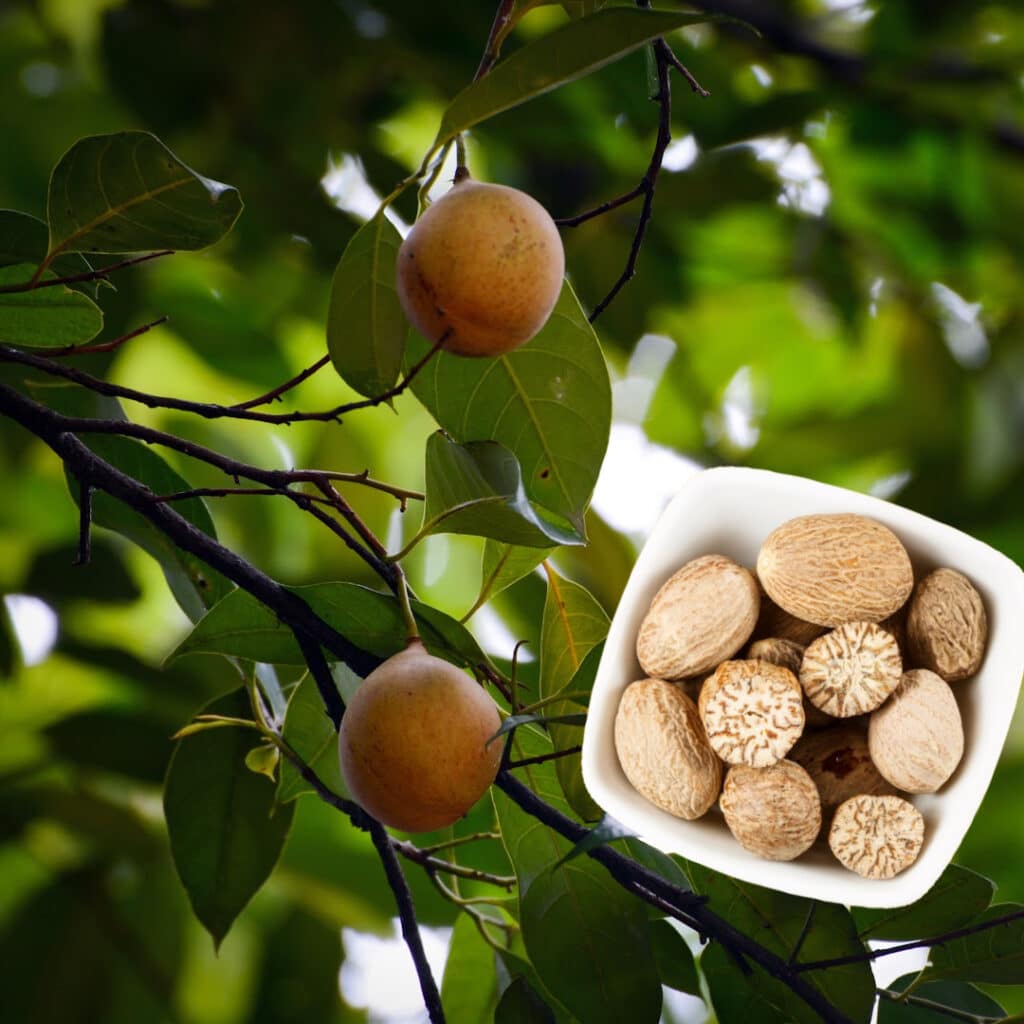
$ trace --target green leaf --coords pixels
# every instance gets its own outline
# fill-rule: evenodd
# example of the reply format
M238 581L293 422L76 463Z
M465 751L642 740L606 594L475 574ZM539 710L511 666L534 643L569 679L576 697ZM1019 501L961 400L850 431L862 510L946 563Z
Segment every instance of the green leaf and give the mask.
M137 512L105 493L96 492L93 497L93 523L113 530L137 544L160 564L172 593L185 613L195 622L234 588L230 582L195 556L181 549ZM152 449L141 442L112 435L90 435L85 442L92 451L124 473L143 483L156 495L189 490L191 486ZM205 503L199 497L174 502L174 510L208 536L216 538L216 531ZM80 501L78 482L69 476L68 484L76 504Z
M348 796L342 780L337 747L337 735L330 720L326 714L314 678L307 674L294 690L289 700L283 728L283 738L332 791L341 796ZM289 802L304 793L314 793L312 786L304 780L291 760L283 757L280 767L280 779L277 791L277 800L282 803Z
M492 440L507 446L521 466L526 494L533 502L565 519L581 534L585 533L583 519L607 447L611 415L611 391L607 367L595 334L569 285L565 284L549 322L528 344L495 359L469 359L441 352L431 360L413 382L412 389L438 423L457 442ZM421 358L429 348L427 341L412 333L406 362Z
M20 646L14 629L9 610L1 594L0 597L0 679L9 679L14 676L21 662Z
M396 290L396 255L403 239L382 210L358 230L350 240L339 261L332 280L327 325L328 350L336 372L355 390L366 397L375 397L393 386L400 372L408 327Z
M447 1024L477 1024L491 1019L497 1003L497 983L494 951L482 938L471 918L463 913L455 922L441 984L441 996Z
M291 630L282 624L271 610L245 591L234 590L213 608L170 655L171 659L194 653L218 653L267 663L304 665L305 661ZM293 593L304 600L317 615L359 647L382 660L405 647L405 627L398 601L392 596L347 581L291 588ZM412 604L426 647L433 653L463 665L485 664L488 660L466 628L445 614L419 602Z
M813 919L800 950L799 960L807 962L865 953L865 947L857 938L854 920L846 908L835 904L817 903L736 880L689 861L687 869L695 891L708 897L708 907L745 934L755 936L762 945L784 959L788 959L805 925L809 912L814 905ZM874 981L870 966L866 961L807 973L802 976L854 1021L866 1024L870 1020L874 999ZM770 1003L782 1009L791 1020L816 1024L819 1016L782 983L762 972L756 970L748 982Z
M32 269L24 279L27 283L35 269L46 257L48 249L48 229L45 222L28 214L12 210L0 210L0 268L15 264L32 264ZM94 268L82 254L67 254L54 261L51 267L56 276L67 277L91 272ZM75 289L87 293L95 299L102 284L113 289L111 282L96 280L74 284Z
M605 66L653 39L682 27L712 20L706 15L684 14L613 7L571 22L524 46L496 66L485 76L463 89L452 101L445 112L434 145L438 147L473 125Z
M554 551L553 547L544 548L518 547L489 539L485 542L482 558L482 576L480 590L472 608L473 612L502 591L530 573Z
M245 767L246 755L261 742L257 735L245 729L216 729L180 741L169 766L164 793L164 809L175 866L196 915L219 947L235 918L268 878L284 846L292 816L292 805L276 806L272 784ZM230 716L245 716L250 704L243 688L209 703L205 712Z
M494 1014L494 1024L555 1024L556 1017L554 1013L532 987L525 977L521 976L514 979L503 992Z
M964 1013L999 1019L1005 1017L1005 1010L995 1000L972 985L958 981L925 982L915 987L911 997ZM882 997L878 1004L877 1024L947 1024L959 1014L943 1013L939 1010L913 1002L898 1002ZM901 994L916 980L917 975L912 973L902 976L889 984L888 991Z
M605 814L599 823L588 831L586 835L575 844L562 861L568 861L599 847L621 839L635 837L636 833L628 829L609 815Z
M200 175L185 165L153 135L139 130L82 138L60 160L52 173L48 195L49 257L62 252L129 253L165 249L184 251L200 249L216 242L230 230L243 208L238 190Z
M135 579L129 574L123 556L127 546L97 535L92 539L89 568L73 567L78 554L77 540L44 549L36 553L22 585L24 591L58 606L65 602L86 601L94 603L127 604L141 598L141 591Z
M789 1024L794 1018L784 1013L777 1004L764 992L771 980L757 965L749 964L753 972L749 975L744 974L726 950L718 943L709 943L700 956L701 971L706 981L717 1021L734 1022L750 1021L759 1024Z
M277 771L280 758L280 750L272 744L265 744L251 748L245 758L245 765L251 771L267 778L273 783L277 783Z
M59 285L20 292L0 292L0 343L32 347L57 347L87 342L97 335L103 326L103 312L87 295L63 285ZM30 280L35 270L33 264L14 264L0 268L0 289ZM53 274L47 273L44 278L53 278Z
M983 876L957 865L950 865L926 894L914 903L905 907L884 909L853 908L852 911L861 940L910 940L926 938L957 929L972 921L989 906L995 891L995 884Z
M701 993L700 985L692 952L681 934L666 920L651 922L651 936L654 953L662 983L668 987L700 997Z
M1009 923L1000 925L933 947L930 956L931 964L924 973L927 980L959 980L998 984L1024 984L1024 905L1005 903L989 907L973 924L977 924L1002 918L1017 913L1022 915Z
M524 490L520 467L514 455L501 444L491 441L470 442L464 445L453 442L439 430L428 439L426 449L426 496L423 521L419 536L445 532L482 536L523 546L550 549L552 542L558 545L583 543L583 538L568 526L561 526L529 501Z
M496 739L523 725L532 724L549 725L554 722L567 721L582 725L585 721L586 716L582 713L576 713L554 717L542 712L535 713L525 713L513 715L506 717L492 739Z

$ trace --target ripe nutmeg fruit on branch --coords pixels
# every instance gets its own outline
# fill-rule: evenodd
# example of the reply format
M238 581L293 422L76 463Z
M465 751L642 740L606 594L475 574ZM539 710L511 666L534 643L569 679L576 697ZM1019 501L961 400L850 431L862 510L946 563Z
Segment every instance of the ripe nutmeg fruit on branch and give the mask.
M497 707L485 691L459 668L428 653L418 638L367 676L348 705L339 733L339 752L343 777L355 801L384 824L407 832L424 832L446 827L462 817L486 791L497 774L502 751L501 742L486 743L501 727Z
M404 312L415 328L432 343L441 341L445 350L462 356L496 356L515 349L535 336L547 321L558 298L564 277L564 252L558 231L548 212L528 194L510 187L477 182L466 176L424 212L400 247L397 265L397 291Z

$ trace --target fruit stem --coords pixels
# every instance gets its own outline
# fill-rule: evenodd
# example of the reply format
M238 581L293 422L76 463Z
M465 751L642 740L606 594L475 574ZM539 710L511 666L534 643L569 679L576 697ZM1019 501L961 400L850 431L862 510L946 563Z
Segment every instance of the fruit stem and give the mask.
M456 167L453 179L453 184L456 185L470 177L470 173L467 164L467 152L465 138L464 134L460 133L455 137L456 155Z
M412 610L407 581L404 571L396 563L397 593L406 627L406 640L407 644L420 640L419 630Z

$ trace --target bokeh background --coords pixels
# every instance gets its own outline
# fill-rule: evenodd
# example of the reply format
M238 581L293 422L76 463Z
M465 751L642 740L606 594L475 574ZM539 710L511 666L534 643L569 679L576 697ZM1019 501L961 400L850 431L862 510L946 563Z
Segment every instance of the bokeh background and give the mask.
M670 495L700 465L732 463L771 468L878 494L960 527L1024 563L1024 9L1016 2L900 0L725 1L690 6L750 17L763 36L724 24L693 27L672 42L712 97L701 100L676 79L673 130L637 275L596 324L615 382L615 427L588 525L591 544L556 561L613 611L639 544ZM237 685L219 659L196 657L160 667L187 627L154 562L111 535L97 535L93 567L72 570L77 520L58 462L7 420L0 420L0 748L0 989L16 1021L256 1023L369 1019L419 1019L379 993L402 988L389 944L392 901L369 843L316 799L301 798L281 866L214 956L170 865L158 796L174 732L211 696ZM80 135L148 128L199 171L239 187L247 207L236 230L214 250L139 267L103 294L109 338L166 313L170 323L118 351L101 370L118 383L199 400L241 402L285 379L322 356L330 272L361 218L422 158L446 102L473 76L494 10L490 2L413 4L402 0L131 0L0 0L0 205L44 216L49 169ZM529 190L556 216L569 216L633 186L646 169L657 123L643 54L482 124L469 139L473 174ZM131 416L266 466L310 465L360 471L417 488L431 420L408 394L394 408L363 411L340 426L207 423L132 406ZM212 508L222 538L284 582L371 578L334 538L288 504L233 497ZM1001 900L1024 900L1024 854L1019 795L1024 787L1024 724L1019 715L992 787L957 860L998 880ZM585 306L595 306L621 271L635 227L636 204L564 233L570 277ZM410 559L411 580L425 599L458 616L472 604L480 581L478 541L434 536ZM539 633L545 584L529 576L472 618L478 637L500 658ZM417 525L382 495L352 490L357 509L392 548ZM440 964L454 909L421 886L416 900ZM297 390L293 404L318 408L353 397L328 369ZM556 4L534 9L508 41L512 48L567 17ZM179 466L196 486L222 484L206 466ZM1024 1010L1024 997L1001 991L1006 1006ZM396 210L409 223L416 212L406 196Z

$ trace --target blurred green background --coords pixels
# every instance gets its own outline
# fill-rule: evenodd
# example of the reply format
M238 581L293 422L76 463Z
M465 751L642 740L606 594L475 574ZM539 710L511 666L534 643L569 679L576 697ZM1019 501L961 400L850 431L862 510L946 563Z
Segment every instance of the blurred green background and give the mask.
M596 324L615 381L616 421L607 468L589 518L590 547L557 560L612 611L644 533L692 461L768 467L883 495L969 532L1024 563L1024 9L1015 2L732 2L691 5L750 16L764 31L698 25L672 41L711 97L700 100L676 79L673 133L637 275ZM162 672L161 660L188 628L153 561L111 535L97 536L93 568L71 569L78 523L58 462L11 423L0 421L0 594L35 596L57 615L55 640L22 657L9 620L39 640L55 621L36 603L10 598L0 616L0 991L25 993L26 1020L233 1022L366 1019L335 1000L340 926L380 932L392 916L390 895L368 842L317 800L301 799L281 867L214 957L170 866L158 795L173 732L211 696L238 685L221 659L190 658ZM261 393L322 356L330 273L360 218L421 160L446 101L472 77L493 15L493 4L342 0L133 0L0 0L0 205L44 216L48 171L79 136L128 128L151 129L198 171L239 187L247 207L236 230L214 250L139 267L103 294L109 338L166 313L169 323L89 369L129 386L226 404ZM531 191L556 217L574 214L635 185L648 163L657 120L642 53L481 125L469 140L473 174ZM131 416L265 466L307 465L361 471L411 487L422 486L423 443L433 424L410 394L395 405L350 416L342 426L211 423L131 406ZM222 539L278 578L293 583L346 578L375 583L334 538L288 504L232 497L212 508ZM1024 900L1024 848L1017 797L1024 785L1024 726L1019 715L992 788L957 859L999 881L999 898ZM621 271L635 227L636 204L564 233L570 278L585 307L594 307ZM479 541L435 536L408 563L422 597L458 616L472 604L479 582ZM544 582L529 576L472 619L482 642L500 658L539 633ZM415 529L384 495L352 489L347 495L392 549ZM286 407L318 408L354 397L329 369L297 389ZM536 8L512 35L510 48L566 19L559 5ZM425 924L452 924L453 910L418 880L417 901ZM176 463L195 486L223 483L209 467ZM411 222L414 198L405 195L397 211ZM1001 992L1005 1005L1024 1010L1024 997Z

